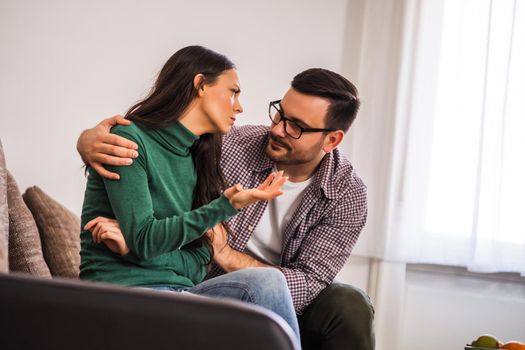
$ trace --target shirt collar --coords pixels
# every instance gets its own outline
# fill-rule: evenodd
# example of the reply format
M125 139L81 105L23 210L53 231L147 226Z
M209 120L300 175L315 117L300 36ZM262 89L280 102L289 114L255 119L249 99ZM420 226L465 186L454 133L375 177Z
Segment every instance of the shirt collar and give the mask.
M333 177L335 173L334 169L335 165L333 150L332 152L326 154L323 158L315 173L313 182L315 187L321 189L325 197L329 199L334 199L337 195L337 191L335 186L335 182Z

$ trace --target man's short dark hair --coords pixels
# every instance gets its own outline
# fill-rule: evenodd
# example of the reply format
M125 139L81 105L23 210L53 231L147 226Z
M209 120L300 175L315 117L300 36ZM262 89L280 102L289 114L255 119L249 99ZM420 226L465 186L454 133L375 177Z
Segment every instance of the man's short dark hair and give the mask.
M294 77L291 84L292 88L303 94L321 97L330 101L330 105L326 114L325 127L340 130L347 132L356 117L360 104L358 97L358 90L351 82L339 74L325 69L317 68L314 68L303 71Z

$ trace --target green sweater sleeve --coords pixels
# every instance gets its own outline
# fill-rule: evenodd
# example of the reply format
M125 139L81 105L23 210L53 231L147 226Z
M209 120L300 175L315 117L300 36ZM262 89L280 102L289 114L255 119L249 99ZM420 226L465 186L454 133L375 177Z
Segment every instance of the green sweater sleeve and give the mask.
M200 237L209 229L233 216L238 212L223 195L208 204L194 210L158 220L154 215L153 206L148 184L148 177L144 155L139 154L132 165L124 167L106 167L111 171L116 172L121 176L119 181L104 179L105 186L113 212L119 223L129 249L141 260L147 260L178 249ZM132 135L126 135L129 139Z
M201 264L193 264L193 268L187 269L187 276L193 283L197 284L203 281L205 277L206 273L205 269L200 267L209 264L211 259L210 252L209 248L203 244L203 246L194 248L181 248L181 254L184 254L193 259L193 261L197 261Z

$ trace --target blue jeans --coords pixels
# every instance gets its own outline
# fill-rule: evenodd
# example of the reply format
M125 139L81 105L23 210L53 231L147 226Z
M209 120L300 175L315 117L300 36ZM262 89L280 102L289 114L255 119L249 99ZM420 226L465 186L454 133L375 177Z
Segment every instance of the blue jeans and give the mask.
M205 281L189 289L169 286L154 286L149 288L157 290L161 290L182 292L186 291L198 295L217 298L227 298L234 299L254 304L265 308L275 313L284 319L288 323L300 341L299 326L288 287L284 275L278 270L274 268L248 268L219 276Z

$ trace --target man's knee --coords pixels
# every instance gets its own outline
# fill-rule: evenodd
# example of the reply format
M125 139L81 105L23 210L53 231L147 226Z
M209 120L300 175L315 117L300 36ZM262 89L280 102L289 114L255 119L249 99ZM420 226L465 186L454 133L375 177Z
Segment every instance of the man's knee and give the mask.
M318 297L319 300L324 303L326 307L339 313L341 317L348 321L352 321L358 319L362 322L369 322L373 321L375 311L368 295L360 289L349 285L338 283L333 283L324 290Z
M319 295L305 311L300 318L301 330L304 336L303 341L311 343L330 344L334 346L325 348L337 348L338 343L354 344L356 349L374 349L374 335L373 326L374 310L369 298L364 292L359 289L352 286L338 283L334 283L323 290ZM306 350L310 347L304 346Z

